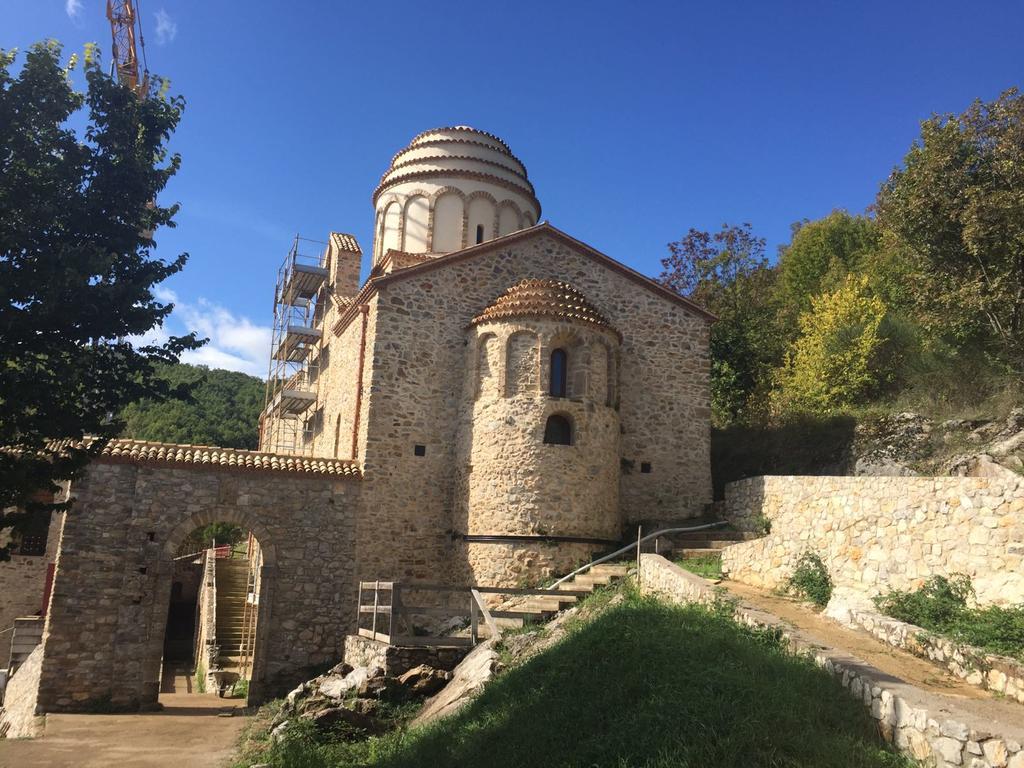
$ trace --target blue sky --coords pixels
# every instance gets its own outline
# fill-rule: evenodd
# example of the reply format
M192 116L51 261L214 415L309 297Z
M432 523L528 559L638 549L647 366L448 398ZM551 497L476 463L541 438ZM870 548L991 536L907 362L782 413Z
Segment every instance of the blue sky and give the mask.
M371 192L393 154L421 130L440 125L467 124L501 135L525 162L549 222L646 274L657 275L667 244L692 227L714 229L723 223L748 221L768 240L770 254L788 239L790 223L841 208L861 212L918 133L918 122L935 112L960 112L975 97L989 100L1024 79L1024 2L672 2L378 2L179 0L140 0L149 67L170 79L189 104L173 143L184 164L163 198L182 203L178 229L158 235L160 255L192 254L187 268L164 285L179 303L169 329L195 328L213 339L193 360L265 375L275 273L295 232L322 240L330 230L351 231L369 252L372 226ZM93 40L110 52L104 0L0 0L0 48L22 47L47 36L62 40L69 54Z

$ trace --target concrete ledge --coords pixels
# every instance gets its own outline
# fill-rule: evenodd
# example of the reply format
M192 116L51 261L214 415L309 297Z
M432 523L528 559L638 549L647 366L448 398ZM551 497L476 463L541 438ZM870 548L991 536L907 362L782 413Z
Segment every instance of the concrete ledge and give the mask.
M902 752L936 767L961 766L968 768L1024 768L1024 720L1005 718L984 705L997 702L966 700L926 692L890 675L839 649L823 645L811 636L790 626L774 615L737 601L734 606L735 620L750 626L779 630L793 651L809 656L818 665L836 676L853 697L861 700L877 722L882 736ZM681 603L715 604L724 597L712 582L685 571L659 555L644 554L640 562L641 591Z
M1011 658L988 653L981 649L957 642L919 627L870 610L841 604L830 605L825 613L841 624L866 631L880 641L930 660L943 667L957 677L974 686L997 693L1019 703L1024 703L1024 663Z

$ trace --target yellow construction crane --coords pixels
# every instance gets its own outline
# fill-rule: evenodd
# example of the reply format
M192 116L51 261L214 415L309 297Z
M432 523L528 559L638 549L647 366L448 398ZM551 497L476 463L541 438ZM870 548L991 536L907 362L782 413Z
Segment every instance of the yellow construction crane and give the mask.
M107 17L111 24L112 38L112 60L119 82L132 91L142 100L146 97L150 86L148 69L145 65L145 47L135 2L131 0L107 0ZM140 73L138 52L141 48L143 59L143 70L140 78ZM136 45L136 28L138 28L138 49Z

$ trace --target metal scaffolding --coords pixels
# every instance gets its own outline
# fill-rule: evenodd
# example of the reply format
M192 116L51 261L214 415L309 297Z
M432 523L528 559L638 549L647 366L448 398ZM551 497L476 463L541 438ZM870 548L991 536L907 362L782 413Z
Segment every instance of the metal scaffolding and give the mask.
M322 330L315 321L317 303L328 275L326 265L327 243L302 238L297 235L287 257L278 272L275 294L271 354L262 424L261 447L265 451L290 454L305 454L310 452L319 416L316 409L319 383L319 356Z

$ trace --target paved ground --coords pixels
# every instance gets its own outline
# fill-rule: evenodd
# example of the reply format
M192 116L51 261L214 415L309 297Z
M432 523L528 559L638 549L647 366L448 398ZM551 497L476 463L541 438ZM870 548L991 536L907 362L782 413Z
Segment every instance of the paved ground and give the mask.
M180 685L177 693L161 693L160 700L164 707L161 712L117 715L47 715L44 736L38 739L24 740L0 740L0 768L186 768L218 768L226 763L233 753L239 734L247 719L241 712L242 700L220 699L216 695L189 693ZM231 718L220 715L232 712Z

